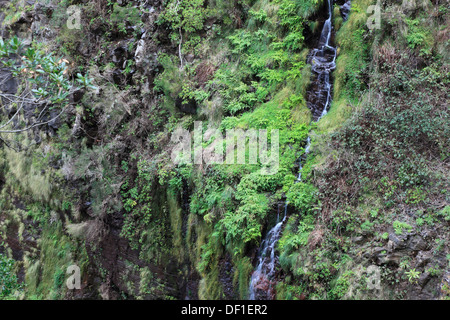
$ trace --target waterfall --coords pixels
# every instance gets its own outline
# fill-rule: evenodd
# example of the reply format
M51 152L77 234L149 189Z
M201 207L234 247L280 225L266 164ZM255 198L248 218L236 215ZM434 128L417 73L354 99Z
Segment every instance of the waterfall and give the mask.
M307 61L312 65L312 78L311 80L313 84L310 91L308 93L308 106L312 112L314 122L318 121L327 114L332 97L331 96L331 89L330 74L336 67L336 57L337 53L335 47L330 46L330 42L332 31L332 9L331 0L328 0L328 17L324 24L317 48L312 50Z
M317 47L311 50L308 61L312 66L312 82L311 91L308 92L308 99L307 104L312 113L313 122L316 122L326 115L332 100L332 87L330 77L331 73L336 67L336 48L330 45L332 33L332 0L328 0L327 7L328 11L328 15L323 27ZM276 225L268 232L259 249L259 257L258 264L251 277L249 289L249 300L262 299L273 299L275 294L274 289L275 282L274 279L277 257L275 255L275 247L281 235L282 227L287 217L287 210L288 202L284 202L284 218L280 222L278 216ZM299 172L296 182L302 182L302 175L303 163L309 153L311 145L311 138L308 137L303 155L299 158ZM341 8L341 13L345 21L348 16L351 1L347 1Z
M252 275L249 290L249 300L255 300L257 289L265 292L267 299L273 299L273 285L275 284L272 279L275 273L275 246L278 241L279 240L283 225L287 217L287 201L284 205L284 217L282 221L277 221L276 225L267 233L266 237L261 244L258 265Z
M297 182L301 182L302 181L302 177L303 163L306 159L306 158L309 153L311 145L311 139L308 135L307 142L304 153L303 154L300 158L299 161L299 169L298 173Z

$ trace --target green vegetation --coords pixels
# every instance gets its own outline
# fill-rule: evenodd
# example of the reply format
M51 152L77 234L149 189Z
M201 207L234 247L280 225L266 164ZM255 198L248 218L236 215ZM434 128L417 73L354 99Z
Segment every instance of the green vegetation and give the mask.
M402 222L396 220L395 222L394 220L393 226L396 234L399 235L403 234L406 230L406 232L410 232L412 229L412 228L409 224Z
M332 75L333 99L329 113L315 124L307 105L312 69L306 60L323 24L325 1L309 0L165 0L156 8L143 1L95 1L61 1L57 10L45 1L33 7L20 0L0 5L3 15L0 55L2 66L1 119L4 124L0 149L0 298L9 299L185 299L246 299L258 249L266 233L288 209L281 236L274 249L280 263L275 266L274 294L277 299L360 299L450 298L450 290L443 279L449 268L449 197L448 54L448 5L439 0L419 9L404 9L398 1L383 1L381 29L370 30L366 25L371 0L354 0L348 21L343 21L336 3L333 12L337 52L336 69ZM174 146L170 138L178 127L193 132L196 121L202 121L201 133L218 130L201 142L204 149L215 145L217 136L229 130L267 130L269 146L276 141L271 130L279 130L279 164L270 175L262 158L250 165L251 141L248 137L236 142L244 151L246 164L176 164L170 159ZM69 265L81 266L82 290L73 292L64 285ZM63 13L72 3L79 7L82 29L68 29ZM369 267L375 265L381 276L381 290L368 289ZM300 155L304 154L307 136L312 140L310 152L302 162L302 180L297 182ZM31 20L30 10L42 20ZM17 283L19 269L24 283ZM3 133L30 127L23 132ZM2 92L9 85L14 93Z
M14 267L15 261L4 256L0 253L0 300L12 299L17 296L17 292L23 287L18 283L17 277L14 271Z
M387 15L381 29L369 31L365 26L366 20L365 10L371 1L352 1L352 12L348 21L342 23L337 34L338 55L334 86L334 98L329 114L318 123L310 157L305 177L312 174L312 185L317 188L320 210L316 221L310 224L312 230L306 240L294 250L284 244L280 259L281 266L291 276L289 285L304 284L303 294L309 293L309 298L343 299L348 288L352 293L352 298L371 297L373 293L356 283L363 278L352 261L343 263L341 259L346 253L363 263L369 263L358 256L365 245L382 246L376 237L386 243L392 227L396 235L415 234L419 228L436 227L447 230L443 221L445 209L434 210L433 203L449 201L441 187L448 188L448 176L441 161L448 157L448 127L444 124L448 118L448 111L445 105L444 83L448 83L448 72L439 72L439 65L446 65L442 57L431 57L429 52L438 52L442 49L433 40L436 36L440 18L436 18L432 24L424 22L426 14L420 13L411 16L401 15L391 19ZM400 275L394 275L395 266L385 270L393 276L385 276L393 285L383 287L390 292L395 292ZM421 272L417 268L409 270L406 279L415 284ZM290 229L296 227L288 225L280 244L290 238L295 239ZM402 210L418 211L415 222L405 215ZM402 25L399 20L412 25L403 33L398 31ZM393 249L380 250L380 257L390 254ZM353 273L358 275L355 280L348 283L347 276ZM440 242L433 246L435 251L444 249ZM304 224L303 219L299 219L297 226L301 230ZM313 267L317 273L313 274L309 272Z

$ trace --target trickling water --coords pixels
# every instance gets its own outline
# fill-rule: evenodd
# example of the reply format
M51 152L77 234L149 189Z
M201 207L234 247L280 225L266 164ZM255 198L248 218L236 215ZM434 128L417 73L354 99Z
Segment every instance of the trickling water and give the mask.
M336 67L336 48L330 45L330 41L332 33L332 9L331 0L328 0L328 17L324 24L319 40L318 47L312 50L309 56L308 63L312 64L312 84L311 89L308 93L308 106L312 112L313 116L313 121L317 122L324 116L327 114L331 100L331 87L330 74Z
M252 275L250 284L249 293L249 300L255 300L257 290L265 293L267 299L272 299L274 282L273 283L272 277L274 276L276 260L275 253L275 246L278 241L279 240L283 225L287 217L287 201L284 206L284 216L282 222L277 220L277 224L270 230L261 244L258 265Z
M307 156L309 153L311 145L311 139L308 135L307 142L307 144L305 148L304 154L300 157L299 162L299 170L297 180L297 182L300 182L302 179L303 161L305 161Z
M311 51L308 61L312 66L312 88L308 95L308 106L312 112L312 117L314 122L318 121L327 114L331 101L332 87L330 79L330 74L336 67L336 48L330 44L332 33L332 0L328 0L328 17L324 24L317 47ZM267 234L261 245L259 252L259 259L257 267L253 273L251 278L249 290L249 300L262 299L273 299L275 282L273 278L276 264L275 247L280 237L283 225L287 217L287 210L288 202L284 203L284 217L281 222L277 216L277 223ZM303 155L299 158L299 171L296 183L302 181L302 175L303 164L310 150L312 138L308 137ZM348 1L341 8L342 15L345 21L349 11L350 1Z

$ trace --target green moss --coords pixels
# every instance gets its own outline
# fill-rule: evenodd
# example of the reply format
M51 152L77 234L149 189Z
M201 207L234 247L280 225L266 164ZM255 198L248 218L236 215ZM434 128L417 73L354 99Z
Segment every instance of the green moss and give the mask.
M177 258L180 263L182 263L185 257L184 251L183 234L182 235L183 229L183 216L182 210L178 204L174 194L168 190L167 195L169 214L170 218L170 222L172 237L172 246L173 250L172 255Z
M252 265L249 257L241 257L235 264L237 267L234 275L233 284L238 288L239 294L239 299L244 300L248 299L248 292L250 280L250 276L253 270L253 265Z
M63 234L61 222L57 222L52 225L44 225L40 241L41 254L38 260L31 259L27 262L28 266L25 277L26 289L26 295L40 299L59 299L63 298L67 289L65 285L66 274L66 270L70 265L77 264L74 260L72 253L74 247L69 239Z
M394 220L393 226L396 234L398 235L402 235L405 231L407 232L411 232L412 230L412 226L404 222L401 222L397 220L395 222Z
M222 286L219 279L219 269L215 268L210 272L206 274L206 276L201 279L199 284L198 295L200 300L218 300L223 299L223 291Z
M11 149L5 149L4 152L5 156L5 160L8 164L8 172L7 179L9 185L18 186L23 190L32 195L33 199L45 202L49 202L52 194L52 185L50 182L52 172L51 170L43 171L41 165L34 165L32 162L33 157L27 156L26 152L19 153Z
M349 270L341 275L333 284L332 282L332 288L330 292L330 298L334 300L335 299L340 299L344 297L348 292L351 285L350 281L355 277L355 273L351 270Z

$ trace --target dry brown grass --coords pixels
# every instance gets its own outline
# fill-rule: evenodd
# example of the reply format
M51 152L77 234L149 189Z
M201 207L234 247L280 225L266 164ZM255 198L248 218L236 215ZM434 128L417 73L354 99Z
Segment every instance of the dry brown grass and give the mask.
M317 246L321 245L324 238L325 232L325 228L320 224L316 224L315 228L311 233L308 240L308 244L311 251L315 249Z
M390 42L386 42L374 52L374 61L377 65L381 67L381 68L391 66L400 60L400 55L394 47Z
M205 87L204 86L207 82L213 78L214 73L216 69L214 66L207 61L204 61L199 64L196 69L196 73L195 80L198 84L201 87Z

